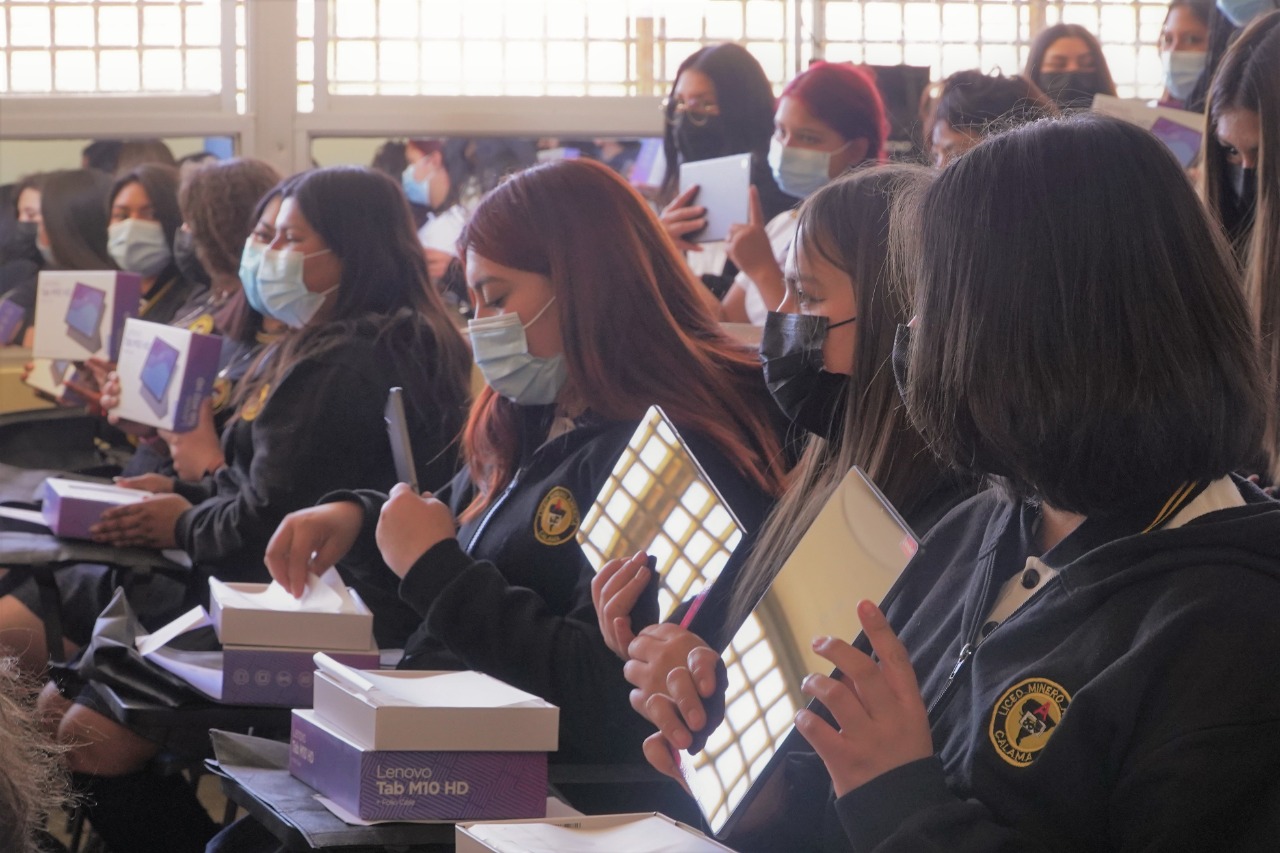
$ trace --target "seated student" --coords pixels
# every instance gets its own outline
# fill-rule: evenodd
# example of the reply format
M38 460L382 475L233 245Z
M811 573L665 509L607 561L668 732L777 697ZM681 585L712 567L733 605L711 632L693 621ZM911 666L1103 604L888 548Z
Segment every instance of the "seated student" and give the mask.
M1176 108L1187 108L1189 100L1203 79L1209 57L1211 0L1171 0L1160 33L1159 48L1164 74L1164 89L1158 104Z
M936 526L904 574L900 593L885 615L869 601L857 606L869 644L858 651L839 637L816 638L814 648L844 675L810 675L802 688L832 712L835 726L805 709L796 725L823 763L791 761L791 782L828 774L836 801L824 817L820 798L788 813L788 850L1000 850L1051 846L1062 851L1271 849L1280 829L1272 793L1280 745L1269 674L1280 651L1280 506L1231 472L1254 454L1263 426L1263 388L1250 321L1229 254L1172 159L1152 135L1122 121L1086 114L1072 119L1037 122L984 141L924 187L902 232L913 244L917 318L902 358L908 413L942 460L997 477L998 486L961 505ZM1060 184L1074 187L1070 205L1061 203ZM657 748L649 756L670 769Z
M782 453L756 354L736 344L722 332L673 246L637 192L604 165L587 160L563 160L521 172L492 191L478 207L460 242L478 315L469 328L476 361L488 384L472 408L462 447L467 466L444 492L419 496L401 484L391 494L345 492L285 520L268 550L267 564L276 580L299 592L307 574L339 560L349 570L400 578L400 596L420 613L424 624L406 647L402 669L479 669L560 706L560 762L593 764L641 761L638 736L648 728L627 706L627 685L597 629L589 587L594 573L574 535L647 408L660 405L691 443L692 450L748 530L759 525L783 482ZM646 785L637 785L620 800L592 800L590 792L565 792L581 809L645 808Z
M797 234L787 264L788 305L800 314L770 314L761 355L776 404L809 438L788 490L770 515L738 575L732 561L699 607L696 620L650 626L633 636L631 613L649 577L643 558L611 562L593 580L593 597L603 637L626 663L625 676L636 688L631 697L633 707L665 729L670 727L663 714L671 708L664 700L676 678L688 687L689 661L707 658L713 674L720 653L850 469L858 465L876 483L916 533L923 535L952 507L975 491L972 481L945 472L908 421L889 366L897 327L910 317L910 286L890 264L890 205L921 167L894 165L860 170L836 179L809 197L799 210ZM822 365L799 364L798 357L821 344ZM691 709L700 706L696 689L687 696Z
M11 301L9 293L17 291L18 301L14 303L24 311L24 319L9 331L0 333L0 346L21 342L23 332L32 319L27 305L32 301L38 275L43 259L37 244L40 219L40 201L42 174L28 175L11 187L3 188L11 191L12 209L0 217L0 279L0 302Z
M888 129L884 105L869 73L850 64L816 62L787 85L777 103L768 160L776 184L792 199L803 199L834 178L861 164L883 160ZM749 223L731 225L725 247L728 257L740 271L722 305L725 320L763 325L769 312L781 304L785 294L781 264L795 232L796 212L791 208L766 221L758 190L754 190Z
M940 168L977 144L986 135L1008 129L1012 126L1059 113L1057 105L1025 77L1008 77L972 70L958 72L945 79L927 117L925 136L934 166Z
M143 428L138 451L123 468L126 478L146 473L177 474L184 479L197 480L221 466L222 460L214 416L228 411L233 381L237 380L260 345L256 339L262 328L262 315L250 314L238 273L241 252L254 224L253 209L280 179L274 168L262 161L237 159L200 166L185 177L178 193L184 224L175 237L175 262L188 282L202 274L210 286L172 318L171 325L224 337L218 366L222 372L213 397L203 405L199 427L182 435ZM171 454L174 445L186 445L184 453ZM184 465L175 471L172 465L180 456ZM147 489L165 490L161 483L153 483ZM118 385L108 401L118 401Z
M1204 170L1204 198L1230 235L1243 270L1246 294L1262 344L1263 365L1271 391L1263 458L1254 468L1268 484L1280 484L1280 169L1272 165L1280 162L1280 11L1254 19L1224 56L1210 89L1209 116L1212 132L1207 143Z
M153 630L196 603L207 603L209 576L230 580L267 580L262 562L268 539L284 516L340 486L387 488L396 478L382 415L389 387L403 386L423 483L443 484L455 469L451 448L464 413L469 364L463 343L425 279L425 263L413 237L409 212L399 189L388 177L361 168L330 168L308 173L284 189L273 248L263 254L255 281L261 305L293 330L261 357L237 393L238 411L223 439L227 465L206 481L206 498L194 504L179 494L163 494L107 513L94 531L101 542L158 548L182 547L197 568L186 585L154 578L143 589L130 588L129 599L144 626ZM72 679L67 699L49 687L41 700L68 748L67 761L93 796L89 819L111 847L118 850L180 849L173 837L206 841L213 828L200 822L187 835L176 817L160 823L146 809L143 794L171 797L175 816L185 800L141 770L159 746L111 720L91 682L80 687ZM374 634L381 647L401 644L417 620L395 597L395 586L375 579L350 579L376 614ZM75 614L103 607L111 591L85 581L80 590L94 605L75 602ZM86 641L88 626L66 617L67 634L78 643Z
M443 291L454 305L461 306L466 302L466 285L455 245L470 215L470 209L477 199L471 199L469 204L464 204L462 196L469 169L462 146L440 140L414 138L403 143L405 164L399 174L403 188L412 206L427 210L417 233L426 256L432 284Z
M1059 23L1042 30L1032 42L1023 74L1063 110L1089 109L1096 94L1115 96L1117 91L1100 43L1095 35L1079 24Z

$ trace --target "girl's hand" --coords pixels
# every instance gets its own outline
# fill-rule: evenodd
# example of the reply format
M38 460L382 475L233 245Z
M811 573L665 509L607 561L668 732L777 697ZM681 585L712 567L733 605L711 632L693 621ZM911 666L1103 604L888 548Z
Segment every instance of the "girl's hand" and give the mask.
M827 636L814 642L815 651L832 662L840 671L835 677L813 674L804 679L803 692L821 701L837 722L838 730L807 708L796 714L796 726L826 765L838 797L891 770L933 754L933 742L927 714L907 652L875 604L865 600L858 605L859 618L879 662L842 641Z
M630 659L624 666L624 677L635 687L630 696L632 707L661 730L668 741L682 749L690 749L718 726L722 718L727 678L720 656L696 635L677 625L662 623L644 628L628 648Z
M159 435L167 444L177 473L183 480L196 481L225 464L220 441L214 422L211 399L207 398L201 403L198 423L194 429L183 433L176 433L160 430Z
M358 538L364 523L364 512L359 504L352 502L335 502L297 511L286 516L270 540L265 555L265 563L273 579L298 598L306 592L308 574L322 574L348 553Z
M112 508L103 513L99 522L89 529L95 541L122 547L143 547L159 549L176 547L175 529L178 518L193 505L184 498L175 494L154 494L139 502Z
M705 207L691 206L691 201L700 188L696 185L688 188L674 199L664 208L659 217L662 225L675 244L677 248L683 251L702 251L702 246L688 241L684 237L705 228L707 223Z
M639 552L627 561L615 560L608 562L592 580L591 586L593 603L597 614L599 626L607 646L625 662L629 659L627 648L635 638L632 628L631 613L646 587L652 574L647 565L647 554Z
M114 477L114 483L120 487L155 493L172 493L174 489L173 479L157 473L149 473L131 477Z
M382 508L376 531L376 540L384 560L397 576L403 578L417 561L436 544L456 536L457 526L449 508L426 491L419 496L408 484L400 483L392 489L389 499Z

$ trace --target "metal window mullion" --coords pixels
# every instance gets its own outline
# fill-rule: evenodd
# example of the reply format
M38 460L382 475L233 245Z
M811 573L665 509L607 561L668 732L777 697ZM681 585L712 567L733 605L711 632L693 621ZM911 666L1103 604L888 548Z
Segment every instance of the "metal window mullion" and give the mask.
M236 60L238 48L236 42L236 0L222 0L220 7L220 23L221 43L220 48L222 100L223 109L228 112L236 112L236 98L237 92L236 79L237 65Z
M313 7L313 94L312 113L327 112L329 103L329 87L328 60L331 47L334 51L334 60L336 64L336 46L332 46L333 39L329 29L329 0L315 0ZM294 109L296 110L296 84ZM292 37L296 42L296 33ZM296 59L294 65L296 69Z

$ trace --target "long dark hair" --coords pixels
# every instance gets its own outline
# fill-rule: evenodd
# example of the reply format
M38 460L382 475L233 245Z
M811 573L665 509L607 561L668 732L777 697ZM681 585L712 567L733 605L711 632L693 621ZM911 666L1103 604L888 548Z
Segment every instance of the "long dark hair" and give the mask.
M891 209L898 194L920 180L922 166L888 165L862 168L835 179L809 197L799 209L796 252L820 256L851 277L857 309L857 332L854 362L840 435L834 441L811 435L788 488L763 525L759 539L732 592L729 625L741 623L847 473L855 466L862 468L901 513L910 518L935 494L946 475L908 418L889 365L897 326L908 321L912 312L910 286L890 259Z
M1044 117L1058 115L1059 111L1055 102L1041 91L1035 83L1023 76L1004 77L998 74L985 74L975 69L954 73L945 79L927 117L924 136L927 147L931 147L934 125L943 120L955 130L970 131L982 136Z
M441 411L462 409L470 370L469 352L435 289L429 283L425 257L417 240L407 202L399 184L386 175L368 168L339 166L313 170L283 182L262 200L257 215L276 194L295 201L299 212L343 265L336 298L327 315L300 329L289 330L272 352L263 355L267 362L255 381L242 383L244 400L264 384L275 385L293 366L349 342L352 338L373 336L400 354L429 353L414 369L439 380L431 384L442 397L431 402Z
M652 405L661 405L675 422L713 440L746 476L767 493L780 493L785 476L779 440L772 426L757 355L726 336L698 292L698 285L650 208L630 185L605 165L590 160L565 160L532 168L510 178L483 199L457 244L463 257L470 251L499 264L548 277L555 292L569 380L597 415L610 420L637 420ZM464 451L478 495L463 517L473 517L513 478L519 452L515 405L486 387L473 406L464 441Z
M53 255L60 268L71 270L92 270L115 269L116 265L107 250L108 200L112 182L109 176L95 169L78 169L49 172L42 177L41 216Z
M1007 495L1042 499L1056 508L1086 515L1103 514L1171 492L1183 482L1220 478L1255 457L1262 438L1264 396L1253 331L1228 247L1168 150L1147 131L1122 121L1087 113L1070 118L1042 120L987 139L936 176L912 210L909 226L896 232L907 239L916 283L917 322L912 339L907 406L913 421L945 463L999 476Z
M1117 91L1114 81L1100 43L1096 36L1083 26L1076 24L1059 23L1042 30L1035 38L1030 47L1023 75L1043 90L1041 68L1046 54L1051 46L1060 39L1073 38L1083 41L1088 47L1095 61L1102 93L1115 96Z
M725 132L726 154L753 153L762 161L767 154L774 127L773 119L775 103L772 87L761 65L745 48L733 43L723 43L702 48L692 54L681 63L673 80L665 110L667 122L664 134L664 149L666 170L661 187L660 198L667 200L674 196L678 184L680 158L673 126L675 115L675 88L681 75L688 71L696 71L706 75L715 84L717 101Z
M108 216L117 196L129 185L135 183L139 184L147 194L154 214L162 228L167 245L172 253L176 234L183 222L178 196L180 176L176 167L145 162L118 176L111 188L107 204ZM168 281L179 276L176 260L172 260L156 277L157 284Z
M1244 271L1245 290L1257 327L1262 348L1263 364L1271 384L1265 445L1269 458L1271 481L1280 481L1280 12L1275 12L1252 21L1225 55L1211 86L1208 114L1209 130L1203 173L1205 201L1232 233ZM1213 132L1222 113L1237 109L1251 111L1258 114L1260 133L1257 168L1257 197L1252 222L1241 220L1227 178L1227 150Z

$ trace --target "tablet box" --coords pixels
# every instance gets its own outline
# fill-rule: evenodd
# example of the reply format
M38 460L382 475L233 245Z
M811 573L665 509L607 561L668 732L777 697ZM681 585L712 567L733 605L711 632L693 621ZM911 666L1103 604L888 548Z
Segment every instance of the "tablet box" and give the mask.
M461 751L383 751L370 749L322 718L318 711L294 710L292 721L289 765L291 774L362 820L469 820L544 817L547 793L547 756L545 752Z
M307 650L328 649L366 652L372 645L372 614L354 590L350 590L351 612L326 612L271 609L255 606L240 594L259 594L265 592L269 585L258 583L226 583L211 577L210 582L210 617L222 645L282 647Z
M679 174L679 191L682 193L695 184L700 188L690 204L706 208L706 227L685 237L689 241L699 243L725 240L731 225L748 223L750 216L750 184L751 154L736 154L724 157L681 163Z
M82 405L86 402L82 396L70 388L65 382L74 377L76 371L73 363L66 360L55 360L44 358L33 358L31 370L23 381L30 387L66 405Z
M221 701L225 703L307 708L312 706L316 665L314 659L316 651L277 647L223 646ZM380 665L380 651L372 644L364 651L319 650L348 666L375 669Z
M360 671L353 674L362 684L354 683L321 661L316 675L313 706L326 720L372 750L477 751L524 751L551 752L558 748L559 709L546 701L479 672Z
M38 276L34 331L33 355L37 357L82 361L94 356L102 356L113 362L118 358L125 320L138 315L141 296L141 277L133 273L110 271L41 271Z
M14 344L19 332L23 326L26 318L26 313L24 309L9 299L0 299L0 346L6 346Z
M187 432L197 426L201 402L210 395L219 366L223 338L138 319L126 320L117 367L121 387L120 402L114 413L126 420L175 432Z
M98 521L103 512L113 507L134 503L143 500L149 493L110 485L77 481L51 477L45 481L42 508L42 515L46 523L57 536L86 539L91 538L89 528Z
M460 823L455 829L456 853L558 853L566 849L604 853L635 849L658 850L677 850L681 853L734 853L729 848L709 838L694 828L659 813L585 816L473 823Z

